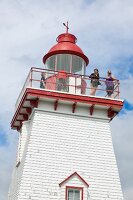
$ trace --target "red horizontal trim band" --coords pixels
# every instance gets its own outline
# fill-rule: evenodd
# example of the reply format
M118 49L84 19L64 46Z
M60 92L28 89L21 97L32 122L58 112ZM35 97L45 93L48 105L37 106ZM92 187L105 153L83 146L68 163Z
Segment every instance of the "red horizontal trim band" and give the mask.
M89 104L96 105L106 106L110 107L114 108L113 107L121 109L123 105L123 102L118 100L101 98L95 97L85 96L77 95L66 93L62 93L51 91L42 90L30 88L27 88L25 91L16 111L11 122L11 127L13 128L15 122L20 111L24 103L27 99L27 96L30 96L38 98L34 101L36 101L41 97L47 98L51 98L57 100L57 99L59 100L72 101L73 103L77 103L77 102Z
M94 104L106 106L114 106L120 108L123 106L123 102L118 100L107 99L95 97L84 96L71 94L67 93L62 93L50 91L43 90L39 90L30 88L25 89L27 90L27 94L31 96L45 97L57 99L58 98L60 100L72 101L77 102L85 103L90 104Z

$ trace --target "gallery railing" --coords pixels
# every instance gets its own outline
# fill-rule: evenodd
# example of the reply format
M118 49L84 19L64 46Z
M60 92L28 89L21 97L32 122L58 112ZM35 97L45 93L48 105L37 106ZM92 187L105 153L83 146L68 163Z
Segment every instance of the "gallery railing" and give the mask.
M27 77L21 92L16 103L16 109L27 87L28 88L32 88L42 90L47 90L72 94L88 96L93 96L109 98L115 99L119 99L120 92L119 89L119 80L108 80L105 78L100 77L100 79L91 79L89 76L85 75L76 74L68 73L64 71L56 71L38 68L31 68L31 69Z

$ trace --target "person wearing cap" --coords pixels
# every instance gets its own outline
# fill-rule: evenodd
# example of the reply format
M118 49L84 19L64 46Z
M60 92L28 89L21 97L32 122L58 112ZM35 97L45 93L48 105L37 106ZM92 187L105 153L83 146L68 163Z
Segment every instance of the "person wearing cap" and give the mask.
M91 84L90 91L90 95L96 96L95 95L96 91L98 87L98 85L102 85L101 84L99 81L99 72L97 68L95 70L94 68L94 73L93 73L88 77L91 78Z
M109 97L113 97L112 94L113 96L114 88L114 81L116 80L114 76L112 76L112 74L110 70L108 70L106 79L105 84L106 84L106 88L107 96Z

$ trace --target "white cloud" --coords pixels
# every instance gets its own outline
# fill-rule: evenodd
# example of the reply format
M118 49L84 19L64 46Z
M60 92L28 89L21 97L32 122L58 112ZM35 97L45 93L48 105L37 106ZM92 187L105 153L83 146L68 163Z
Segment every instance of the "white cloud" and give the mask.
M133 91L132 87L133 83L133 77L129 72L129 66L122 67L117 65L118 63L122 64L124 60L133 57L132 39L133 31L132 21L133 21L133 0L113 0L109 1L105 0L96 0L92 1L78 0L60 0L56 1L38 0L39 1L31 0L1 0L0 5L1 9L0 14L0 30L1 34L0 39L0 75L1 73L0 84L1 98L0 102L1 114L0 112L1 125L6 132L9 143L9 146L0 148L0 152L3 156L0 168L2 180L6 173L6 182L3 182L2 188L0 192L0 199L5 200L3 197L8 189L10 173L7 173L13 164L15 149L13 148L12 141L16 141L16 135L9 136L9 123L14 111L14 105L18 95L23 85L25 79L31 66L43 67L42 58L43 56L55 42L56 37L65 30L61 23L69 21L70 32L75 34L78 39L78 44L90 59L90 65L87 72L89 75L96 65L100 70L101 76L106 75L106 71L109 67L113 72L113 73L123 79L121 83L122 98L127 98L131 103L133 100ZM122 182L123 188L127 196L128 200L132 193L131 182L130 177L132 173L132 146L131 133L133 128L132 121L132 113L128 113L122 118L117 118L112 122L113 134L113 138L115 145ZM117 134L115 130L119 130ZM127 173L127 177L123 175Z
M120 89L121 87L122 98L127 99L129 99L127 100L131 103L133 103L133 86L132 88L133 82L133 76L129 75L128 77L129 78L121 81Z
M129 188L126 190L125 191L125 200L132 200L133 198L133 187Z
M8 139L9 145L4 146L0 146L0 199L2 200L6 200L7 198L8 191L9 185L11 181L12 172L15 160L16 149L17 145L17 137L12 135L8 135Z
M133 120L133 111L128 111L126 115L122 115L115 118L111 124L113 140L115 150L116 154L120 175L122 183L122 187L125 195L125 198L129 200L129 199L132 200L130 195L133 190L133 170L132 172L133 166L133 136L132 132L133 126L132 124ZM130 199L128 196L128 191L129 193Z

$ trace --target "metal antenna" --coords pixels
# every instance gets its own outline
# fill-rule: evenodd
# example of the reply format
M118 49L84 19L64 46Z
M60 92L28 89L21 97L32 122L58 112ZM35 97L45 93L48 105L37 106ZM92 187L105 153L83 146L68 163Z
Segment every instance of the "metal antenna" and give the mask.
M67 26L64 22L63 24L66 28L66 33L68 33L68 28L69 30L68 24L68 20L67 22Z

